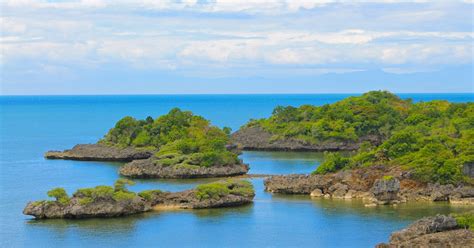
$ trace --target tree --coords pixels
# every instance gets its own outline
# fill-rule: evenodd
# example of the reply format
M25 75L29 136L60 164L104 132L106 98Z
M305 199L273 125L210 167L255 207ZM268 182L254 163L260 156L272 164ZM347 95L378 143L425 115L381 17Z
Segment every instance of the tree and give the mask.
M56 201L63 205L68 204L70 200L64 188L55 188L47 192L47 194L50 198L51 197L55 198Z
M136 184L131 180L127 179L121 179L123 178L116 180L116 182L114 184L114 191L117 192L121 191L124 192L128 192L128 190L126 186L127 185L131 186Z

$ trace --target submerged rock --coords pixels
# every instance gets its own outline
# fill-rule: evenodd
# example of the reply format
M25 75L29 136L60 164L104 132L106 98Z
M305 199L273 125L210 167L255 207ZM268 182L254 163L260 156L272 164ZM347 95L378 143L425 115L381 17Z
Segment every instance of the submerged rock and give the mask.
M419 220L402 230L392 233L389 244L379 244L375 247L381 248L390 247L474 247L474 237L473 232L468 229L462 229L454 218L449 216L439 215L437 216L424 218Z
M121 148L99 144L79 144L70 149L62 151L50 151L45 154L45 158L50 159L63 159L70 160L93 161L107 161L128 162L139 159L145 159L150 158L153 154L153 152L148 150L138 149L131 147Z
M247 165L243 164L212 166L207 167L195 165L181 164L167 166L157 163L154 158L143 160L136 160L125 165L120 168L120 173L121 175L133 178L179 178L177 179L191 178L224 177L242 175L247 173L249 169Z
M330 140L316 143L312 143L305 141L292 138L281 138L275 139L273 134L256 125L251 127L244 127L240 129L231 136L231 140L244 150L282 150L305 151L341 151L346 150L348 151L357 150L364 141L368 141L374 144L380 144L380 138L373 136L369 136L362 138L358 141L338 141Z

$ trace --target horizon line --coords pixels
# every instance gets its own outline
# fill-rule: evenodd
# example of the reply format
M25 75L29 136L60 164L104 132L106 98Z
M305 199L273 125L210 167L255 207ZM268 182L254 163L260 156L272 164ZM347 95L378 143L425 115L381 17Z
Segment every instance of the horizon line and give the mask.
M363 94L372 91L380 91L378 90L369 90L371 91L359 92L340 93L334 92L312 93L147 93L125 94L120 93L116 94L112 93L96 94L0 94L0 97L19 96L192 96L216 95L214 96L225 95L342 95ZM395 94L474 94L474 92L394 92L386 90L389 92Z

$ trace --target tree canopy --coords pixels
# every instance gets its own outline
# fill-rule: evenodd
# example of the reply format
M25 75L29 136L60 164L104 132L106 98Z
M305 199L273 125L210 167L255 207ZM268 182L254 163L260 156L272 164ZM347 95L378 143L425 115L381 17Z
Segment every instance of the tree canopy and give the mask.
M372 91L359 96L349 97L338 102L321 106L304 105L297 108L293 107L277 107L270 118L251 121L246 126L258 126L273 134L275 139L293 138L315 143L329 140L344 141L355 141L367 135L376 135L383 143L378 145L367 143L362 145L358 152L349 158L336 154L326 154L326 159L314 173L322 173L333 172L341 169L384 164L401 166L412 171L417 179L427 182L453 183L465 180L461 172L463 164L474 161L474 103L453 103L439 100L424 102L413 103L410 99L404 100L387 91Z
M402 100L397 96L385 91L372 91L359 96L349 97L336 103L320 106L304 105L297 108L290 106L285 107L279 106L275 108L271 117L264 119L254 120L248 123L247 126L258 126L273 134L275 139L293 138L315 143L328 140L345 141L355 141L362 137L369 135L376 135L382 138L388 137L398 124L404 120L408 114L409 109L411 105L411 100Z
M157 153L158 163L165 166L176 165L190 165L203 166L226 165L238 163L237 155L227 150L226 146L229 142L229 138L230 128L221 129L211 125L209 121L200 116L195 115L189 111L183 111L178 108L174 108L167 114L154 119L148 116L145 120L138 120L132 117L127 116L117 122L114 128L111 129L100 142L100 143L112 146L160 149Z

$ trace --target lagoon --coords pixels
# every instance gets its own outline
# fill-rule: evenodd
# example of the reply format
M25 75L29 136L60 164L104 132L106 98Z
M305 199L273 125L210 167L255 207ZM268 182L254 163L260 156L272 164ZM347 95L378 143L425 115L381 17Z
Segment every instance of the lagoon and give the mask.
M43 153L48 150L60 150L69 148L78 143L95 143L119 119L127 115L143 118L149 115L156 117L175 107L190 110L209 119L218 126L228 126L235 130L252 118L268 117L275 105L327 104L346 98L348 94L322 94L318 95L188 95L102 96L0 96L0 190L1 194L0 217L0 247L127 247L131 246L234 247L370 247L387 240L391 232L422 216L466 210L466 207L454 207L445 203L427 204L402 204L396 207L382 206L375 208L365 208L360 201L321 199L312 199L306 196L286 196L274 195L263 191L263 178L251 179L257 193L254 204L238 208L150 213L122 218L81 220L54 220L36 221L20 212L29 200L44 199L49 189L59 186L71 192L79 188L105 184L111 185L118 177L118 163L85 162L76 161L44 160ZM321 153L245 152L240 157L251 166L250 174L275 174L308 173L315 169L322 159ZM200 183L216 179L200 179L196 180L136 180L137 184L130 188L136 191L157 188L164 190L177 191L191 188ZM400 94L404 98L411 98L417 101L439 99L461 102L474 101L474 94Z

